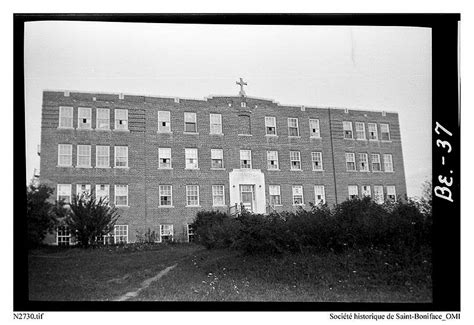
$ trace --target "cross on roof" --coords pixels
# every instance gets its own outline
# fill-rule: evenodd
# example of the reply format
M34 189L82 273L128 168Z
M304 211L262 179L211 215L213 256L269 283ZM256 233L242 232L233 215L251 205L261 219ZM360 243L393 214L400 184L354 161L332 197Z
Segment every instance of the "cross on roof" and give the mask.
M240 95L243 97L247 96L246 95L245 92L243 88L244 85L247 85L247 82L244 82L242 78L239 79L241 80L235 83L238 85L240 85L240 89L241 87L239 94Z

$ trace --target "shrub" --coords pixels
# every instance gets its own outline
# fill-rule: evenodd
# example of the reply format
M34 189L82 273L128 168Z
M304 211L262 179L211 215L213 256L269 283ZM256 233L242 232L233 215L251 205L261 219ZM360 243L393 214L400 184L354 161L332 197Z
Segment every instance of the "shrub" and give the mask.
M224 213L219 211L199 211L197 215L192 225L191 225L195 230L195 241L203 245L208 249L215 248L222 248L231 246L239 229L239 224L235 219Z
M36 185L32 184L27 187L27 229L28 247L35 247L41 244L47 233L53 230L56 223L55 215L53 212L53 204L47 201L54 190L44 185L34 186Z

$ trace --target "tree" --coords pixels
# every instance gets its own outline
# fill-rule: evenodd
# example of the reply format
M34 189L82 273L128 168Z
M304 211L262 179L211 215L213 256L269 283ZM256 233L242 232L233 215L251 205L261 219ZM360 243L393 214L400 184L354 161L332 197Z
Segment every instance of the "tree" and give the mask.
M48 200L54 190L44 184L36 185L32 183L27 188L27 230L28 246L31 248L40 245L44 239L47 233L53 230L56 224L56 219L53 210L54 204L48 201Z
M108 204L108 200L104 198L96 199L94 195L88 194L83 194L78 196L73 196L72 201L69 206L69 211L64 218L64 222L69 228L72 234L74 234L79 245L85 248L89 247L92 244L96 243L97 238L108 235L114 228L116 222L120 216L118 212L117 208L113 207Z

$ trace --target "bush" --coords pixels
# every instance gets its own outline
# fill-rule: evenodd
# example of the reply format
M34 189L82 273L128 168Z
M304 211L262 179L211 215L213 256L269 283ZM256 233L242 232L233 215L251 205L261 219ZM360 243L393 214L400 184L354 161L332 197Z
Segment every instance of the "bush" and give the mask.
M27 187L27 229L28 247L31 248L40 245L44 239L47 233L53 230L56 223L56 219L53 210L54 205L47 201L54 190L44 185L36 186L32 184Z

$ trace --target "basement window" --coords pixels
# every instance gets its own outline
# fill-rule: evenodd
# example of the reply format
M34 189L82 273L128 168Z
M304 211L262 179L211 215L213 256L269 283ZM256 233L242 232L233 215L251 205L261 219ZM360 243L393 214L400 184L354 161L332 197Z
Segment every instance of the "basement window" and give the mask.
M160 227L160 242L172 242L173 240L173 235L174 233L172 224L161 224Z

